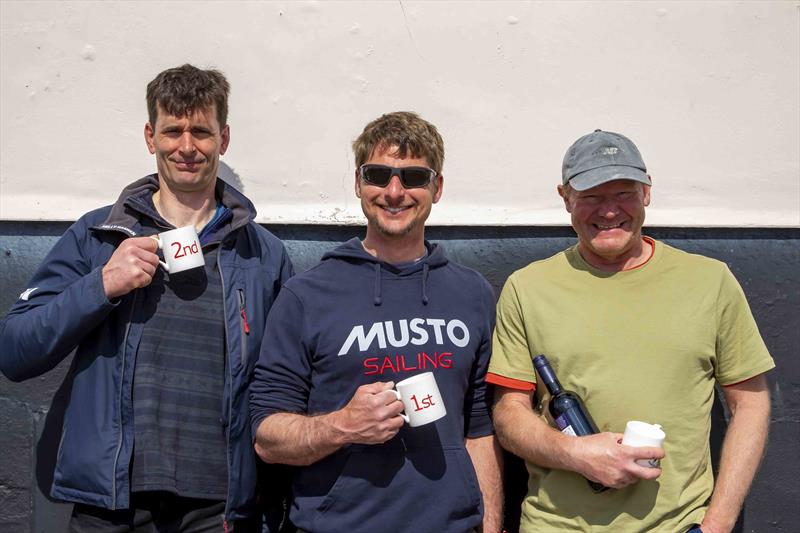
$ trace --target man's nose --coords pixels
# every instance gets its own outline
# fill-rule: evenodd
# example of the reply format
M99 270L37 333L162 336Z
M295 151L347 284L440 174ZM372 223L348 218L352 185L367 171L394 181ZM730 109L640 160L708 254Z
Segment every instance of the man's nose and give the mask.
M195 153L196 149L193 136L192 136L191 132L185 132L180 136L179 146L179 150L183 153Z
M608 219L612 219L616 217L619 213L619 207L615 201L611 200L607 200L602 202L599 209L599 214L603 217Z
M391 178L389 184L387 184L385 194L390 197L399 197L404 196L405 190L400 179L399 175L395 173Z

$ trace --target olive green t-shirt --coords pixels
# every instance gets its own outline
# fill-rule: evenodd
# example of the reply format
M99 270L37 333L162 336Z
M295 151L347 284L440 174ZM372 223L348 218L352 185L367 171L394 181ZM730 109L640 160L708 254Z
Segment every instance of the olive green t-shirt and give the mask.
M527 496L522 506L521 531L557 531L685 531L691 524L701 522L714 485L709 444L710 419L715 379L723 386L738 383L775 367L762 340L742 290L724 262L690 254L649 239L655 248L651 259L636 269L614 273L600 271L587 264L574 247L511 274L498 301L490 374L530 383L537 381L531 359L545 353L564 387L579 394L601 431L624 432L626 421L637 420L662 425L666 435L662 474L657 480L641 481L623 489L594 493L580 474L527 464L530 477Z

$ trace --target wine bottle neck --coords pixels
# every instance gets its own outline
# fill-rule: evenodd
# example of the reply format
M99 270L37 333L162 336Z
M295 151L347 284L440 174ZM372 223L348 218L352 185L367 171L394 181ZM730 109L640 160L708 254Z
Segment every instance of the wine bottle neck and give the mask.
M563 390L559 381L546 358L543 356L537 356L534 360L534 364L543 382L552 396L559 393Z

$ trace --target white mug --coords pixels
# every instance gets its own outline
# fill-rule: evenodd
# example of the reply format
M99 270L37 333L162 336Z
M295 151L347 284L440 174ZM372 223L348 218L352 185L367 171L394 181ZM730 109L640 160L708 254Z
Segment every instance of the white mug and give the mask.
M424 372L401 381L395 385L397 398L403 402L405 413L399 415L412 427L417 427L438 420L446 415L446 409L440 392L434 376L432 372Z
M204 266L205 262L197 233L194 226L191 225L167 231L151 237L158 242L158 246L163 252L165 261L159 261L163 268L168 272L172 274L184 271L193 268Z
M622 444L629 446L640 447L645 446L663 448L663 444L665 439L665 433L660 425L656 424L651 424L639 421L630 421L626 423ZM659 466L659 459L641 459L636 461L641 466L656 468Z

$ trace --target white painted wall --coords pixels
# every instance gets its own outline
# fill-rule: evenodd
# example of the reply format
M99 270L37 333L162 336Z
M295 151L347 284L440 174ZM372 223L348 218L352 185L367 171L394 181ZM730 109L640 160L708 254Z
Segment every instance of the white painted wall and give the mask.
M223 69L232 84L231 109L232 147L223 159L259 209L259 221L281 223L359 223L363 219L352 189L354 166L349 145L369 120L392 110L416 110L440 128L446 143L445 194L430 218L433 224L565 224L569 221L555 192L563 153L576 138L598 127L627 134L639 145L655 182L648 223L671 226L800 226L800 1L724 2L278 2L194 1L22 2L0 2L0 104L0 218L8 220L73 220L87 210L112 202L125 184L155 169L143 140L145 85L161 70L187 62Z

